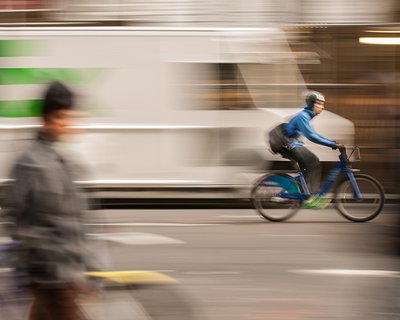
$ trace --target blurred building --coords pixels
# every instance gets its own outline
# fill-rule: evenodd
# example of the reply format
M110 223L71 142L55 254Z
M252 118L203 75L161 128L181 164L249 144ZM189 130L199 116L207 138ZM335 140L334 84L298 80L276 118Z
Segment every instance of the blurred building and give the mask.
M397 0L383 0L378 2L373 0L354 0L350 1L342 0L287 0L283 1L277 0L164 0L67 0L1 0L0 5L0 15L3 23L43 23L58 22L122 24L149 25L174 25L219 27L223 26L246 27L252 26L263 27L267 24L320 24L358 24L385 23L398 21L400 6Z
M394 24L363 25L352 24L344 25L297 26L287 29L292 49L296 52L314 52L318 57L318 62L313 65L307 64L298 64L307 86L323 92L328 96L327 109L347 118L353 121L356 129L355 143L362 147L362 160L361 165L363 170L379 178L387 190L399 192L398 184L399 178L399 132L400 98L398 90L400 83L400 47L395 45L381 45L360 43L359 38L364 37L373 37L377 39L388 37L395 38L400 32L398 25Z

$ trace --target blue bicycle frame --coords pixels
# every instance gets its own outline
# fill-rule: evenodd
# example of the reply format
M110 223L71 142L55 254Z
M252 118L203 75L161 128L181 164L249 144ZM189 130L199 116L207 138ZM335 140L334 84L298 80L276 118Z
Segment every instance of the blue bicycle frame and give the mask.
M350 163L347 155L345 149L341 149L339 157L340 161L332 167L325 181L320 189L317 193L318 196L321 196L327 193L337 179L338 175L342 172L346 175L349 180L357 200L361 200L362 196L358 186L354 177L353 170ZM289 199L293 199L303 201L309 198L311 194L309 190L303 174L299 168L299 172L290 175L295 179L300 182L303 192L304 193L293 193L281 192L276 195L279 197Z

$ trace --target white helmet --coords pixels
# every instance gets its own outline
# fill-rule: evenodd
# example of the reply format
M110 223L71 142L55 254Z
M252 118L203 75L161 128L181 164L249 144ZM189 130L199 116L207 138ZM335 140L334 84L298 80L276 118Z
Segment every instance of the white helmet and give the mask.
M316 101L325 102L325 97L320 93L316 91L309 91L306 95L305 100L308 107L313 107L313 106Z

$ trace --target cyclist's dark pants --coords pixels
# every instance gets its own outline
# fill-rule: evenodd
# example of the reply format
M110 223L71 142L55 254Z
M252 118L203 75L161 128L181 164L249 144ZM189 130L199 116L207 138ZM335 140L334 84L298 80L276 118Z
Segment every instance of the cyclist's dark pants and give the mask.
M312 152L304 146L300 146L290 150L285 149L280 153L285 157L297 161L303 173L311 193L314 193L318 191L320 182L321 174L321 170L320 161L318 157Z

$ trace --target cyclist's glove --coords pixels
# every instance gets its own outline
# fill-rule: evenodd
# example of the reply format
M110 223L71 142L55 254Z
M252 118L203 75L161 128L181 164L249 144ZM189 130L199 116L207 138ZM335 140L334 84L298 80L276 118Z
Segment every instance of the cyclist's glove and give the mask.
M335 143L331 148L334 150L339 149L339 150L344 148L344 145L343 144Z

